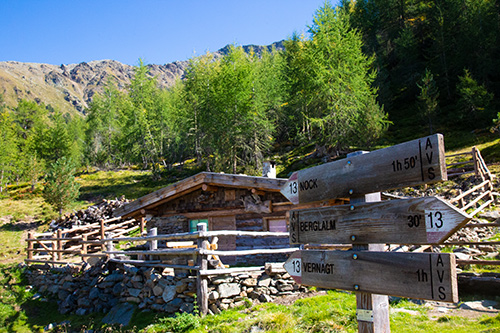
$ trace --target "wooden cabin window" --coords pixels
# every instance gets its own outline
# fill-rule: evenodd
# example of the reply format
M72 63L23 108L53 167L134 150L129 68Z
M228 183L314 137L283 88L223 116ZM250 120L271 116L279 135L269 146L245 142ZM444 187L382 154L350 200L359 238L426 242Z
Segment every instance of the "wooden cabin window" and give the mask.
M268 219L267 221L268 227L268 231L271 232L287 232L287 224L285 219Z
M190 220L189 223L189 232L196 232L197 230L197 226L199 223L203 223L207 225L207 232L208 230L208 219L197 219L195 220Z

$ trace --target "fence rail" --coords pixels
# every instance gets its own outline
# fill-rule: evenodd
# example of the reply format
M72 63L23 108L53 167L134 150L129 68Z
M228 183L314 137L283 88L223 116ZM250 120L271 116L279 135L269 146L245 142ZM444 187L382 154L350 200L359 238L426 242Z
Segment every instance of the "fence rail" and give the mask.
M144 223L141 221L138 226L135 219L123 221L117 218L113 218L108 220L102 220L98 223L67 229L60 229L53 233L28 233L27 244L27 257L26 262L37 263L65 264L70 263L81 263L86 257L103 256L107 254L100 253L103 249L104 240L107 234L113 237L118 237L134 231L138 229L144 230Z

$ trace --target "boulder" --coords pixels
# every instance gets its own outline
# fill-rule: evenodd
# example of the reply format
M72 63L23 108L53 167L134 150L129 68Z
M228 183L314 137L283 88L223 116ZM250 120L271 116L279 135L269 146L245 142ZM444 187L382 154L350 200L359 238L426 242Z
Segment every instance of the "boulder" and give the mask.
M225 298L233 296L239 295L241 291L240 287L238 283L224 283L219 285L217 290L219 294L220 298Z
M160 286L158 285L153 288L153 293L155 296L159 296L162 295L163 291L163 288Z
M115 305L102 320L103 323L108 324L116 324L125 326L129 325L131 319L133 314L136 307L135 305L128 303L120 303Z
M175 298L176 294L176 286L166 286L163 292L162 297L165 303L167 303L171 301Z

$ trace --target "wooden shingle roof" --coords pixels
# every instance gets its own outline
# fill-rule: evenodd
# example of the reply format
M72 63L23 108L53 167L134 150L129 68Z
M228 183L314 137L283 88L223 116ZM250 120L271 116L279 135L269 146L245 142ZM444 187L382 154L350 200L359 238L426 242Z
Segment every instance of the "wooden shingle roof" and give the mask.
M253 189L270 192L279 192L288 179L249 176L241 175L225 174L206 172L202 172L146 195L115 210L113 215L117 217L122 217L138 215L141 210L151 209L166 202L201 188L205 185L210 186Z

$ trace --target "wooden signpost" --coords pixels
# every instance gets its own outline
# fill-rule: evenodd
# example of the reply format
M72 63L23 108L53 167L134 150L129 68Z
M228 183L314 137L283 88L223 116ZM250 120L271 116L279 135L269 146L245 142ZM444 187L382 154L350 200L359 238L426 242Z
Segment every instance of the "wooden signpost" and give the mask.
M339 198L345 198L375 192L442 181L447 179L443 136L439 134L430 136L360 155L302 170L293 173L281 191L285 197L295 204Z
M447 180L443 135L437 134L365 154L361 154L293 173L280 192L294 204L300 204L338 198L351 198L350 205L294 210L290 211L290 244L353 244L353 251L300 250L294 253L285 264L285 268L297 283L318 287L356 291L358 328L360 332L390 332L387 295L451 302L458 302L455 256L451 254L383 252L383 244L439 244L472 218L441 199L429 197L382 202L369 193Z
M392 252L307 250L293 253L284 266L288 273L300 284L326 288L339 289L438 301L447 302L458 302L455 255L440 253L414 253Z
M290 210L290 244L299 244L316 243L329 244L360 243L366 244L373 243L408 244L438 244L442 242L472 218L447 202L435 197L422 197L418 198L386 201L382 202L355 204L308 209Z

